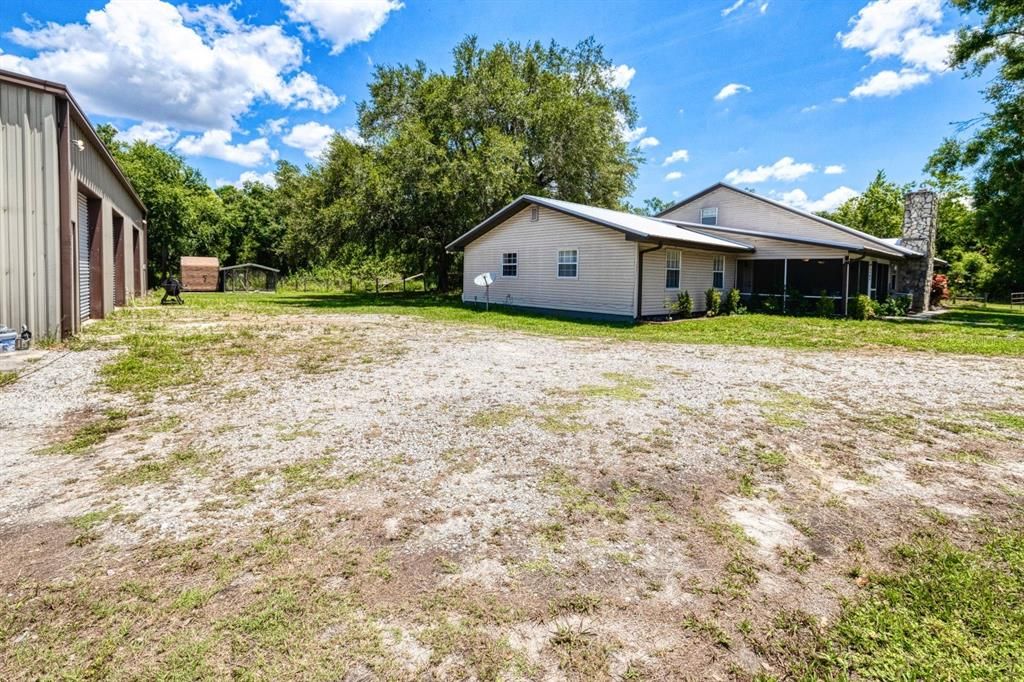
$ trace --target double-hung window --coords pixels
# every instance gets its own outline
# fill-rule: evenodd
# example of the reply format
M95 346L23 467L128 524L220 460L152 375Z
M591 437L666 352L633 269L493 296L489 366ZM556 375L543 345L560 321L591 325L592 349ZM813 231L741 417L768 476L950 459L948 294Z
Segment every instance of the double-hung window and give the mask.
M515 251L510 253L503 253L502 258L502 278L517 278L518 261L517 254Z
M718 207L710 207L708 208L701 208L699 214L700 223L704 225L710 225L712 226L717 225L718 219Z
M557 277L561 279L576 279L578 276L578 250L572 249L568 250L559 250L557 264Z
M724 256L717 255L713 257L713 265L712 272L713 278L712 287L718 289L724 289Z
M680 251L670 250L666 252L666 281L665 285L666 289L678 289L680 285Z

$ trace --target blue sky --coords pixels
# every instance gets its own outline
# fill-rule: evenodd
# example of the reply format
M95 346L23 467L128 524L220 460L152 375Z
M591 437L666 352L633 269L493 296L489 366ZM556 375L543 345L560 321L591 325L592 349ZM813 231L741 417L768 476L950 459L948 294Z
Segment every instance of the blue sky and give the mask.
M0 67L66 83L95 123L110 121L127 134L155 141L181 153L214 184L271 172L276 157L306 164L333 130L353 137L357 102L365 99L374 64L423 61L432 69L449 69L451 48L467 34L477 34L483 45L505 40L575 43L591 35L602 43L642 117L634 131L624 131L646 154L633 199L681 197L724 178L809 209L827 208L865 187L879 167L898 182L919 180L928 154L961 122L985 110L979 91L984 82L944 70L942 56L962 16L939 0L855 0L851 1L731 0L692 2L434 2L366 0L358 4L312 0L243 0L224 5L175 5L154 0L64 1L8 0L0 4Z

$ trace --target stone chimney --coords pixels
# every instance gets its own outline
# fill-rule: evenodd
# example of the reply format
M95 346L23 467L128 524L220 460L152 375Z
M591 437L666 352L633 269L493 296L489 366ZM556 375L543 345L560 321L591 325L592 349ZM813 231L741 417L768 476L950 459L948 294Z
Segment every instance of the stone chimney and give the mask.
M917 311L927 311L929 306L937 230L938 198L934 192L926 190L917 190L905 195L905 208L900 245L923 254L921 258L911 257L898 264L898 291L910 293L912 298L911 309Z

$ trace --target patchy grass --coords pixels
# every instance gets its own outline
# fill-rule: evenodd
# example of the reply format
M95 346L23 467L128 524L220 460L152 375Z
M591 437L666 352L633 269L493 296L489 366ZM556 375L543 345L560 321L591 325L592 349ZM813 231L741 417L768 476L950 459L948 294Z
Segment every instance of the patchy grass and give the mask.
M175 335L162 331L149 331L145 333L131 333L122 337L119 343L125 346L126 350L112 362L102 368L101 375L106 386L111 391L131 394L142 402L151 402L158 391L195 383L202 378L202 371L196 356L205 347L219 340L222 336L211 334L191 334ZM92 333L101 333L101 329Z
M642 399L646 395L645 391L652 389L654 385L652 382L629 375L620 373L606 372L602 376L613 384L610 386L590 385L582 387L579 392L584 396L592 398L599 397L607 397L627 401L634 401Z
M818 350L868 348L899 348L926 352L983 355L1024 356L1024 347L1019 338L1024 322L1024 313L1006 313L1012 324L993 326L978 324L991 315L983 311L964 309L956 311L955 324L914 321L871 320L867 321L763 315L720 316L674 324L631 324L568 319L492 305L489 312L462 304L457 295L446 296L418 293L389 293L385 294L286 292L271 294L191 294L184 309L163 311L130 310L123 313L142 317L185 314L191 310L214 310L218 312L276 314L301 312L397 314L415 316L432 321L564 337L604 337L629 341L775 347Z
M49 447L46 452L69 455L80 454L105 441L109 436L122 430L128 425L129 415L127 411L119 410L107 410L102 417L89 422L75 430L68 440Z
M216 451L210 451L190 447L175 451L163 459L144 460L131 469L113 474L108 480L114 485L133 486L155 483L163 483L168 481L178 472L182 470L199 471L205 465L217 459L221 454Z
M985 413L984 417L990 422L1005 429L1024 433L1024 414L1020 414L1005 412L996 412L994 411Z
M903 680L1016 680L1024 667L1024 533L997 534L978 550L963 550L943 540L928 538L894 550L900 570L892 574L873 576L867 594L848 605L838 622L822 638L810 663L799 667L808 678Z
M517 405L502 405L502 406L487 408L476 413L470 417L469 424L476 428L486 429L503 428L508 426L517 420L527 417L528 413L526 409Z
M558 624L550 640L550 646L558 658L559 668L574 679L583 680L601 680L610 679L608 668L611 654L614 648L586 628L581 622L577 624Z
M18 378L18 373L14 371L0 371L0 388L13 384Z

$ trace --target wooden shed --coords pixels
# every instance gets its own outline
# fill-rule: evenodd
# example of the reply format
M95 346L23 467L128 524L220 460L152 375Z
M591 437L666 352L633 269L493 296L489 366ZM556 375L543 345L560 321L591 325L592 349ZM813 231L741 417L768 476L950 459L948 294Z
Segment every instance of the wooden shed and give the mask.
M182 287L184 291L195 292L214 292L218 291L220 273L219 260L214 257L194 257L182 256L180 266Z

